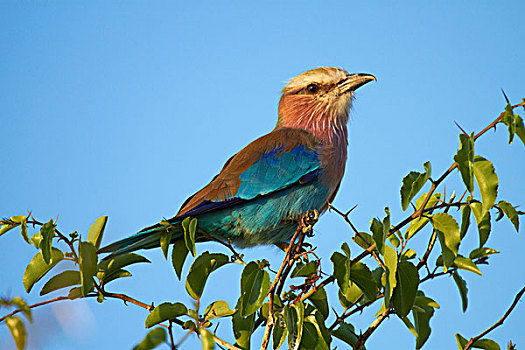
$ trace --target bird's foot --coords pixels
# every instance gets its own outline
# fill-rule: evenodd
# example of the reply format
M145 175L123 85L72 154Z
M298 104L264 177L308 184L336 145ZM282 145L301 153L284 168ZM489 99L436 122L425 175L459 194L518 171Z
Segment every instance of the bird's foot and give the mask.
M317 222L319 217L319 213L317 210L313 209L314 210L308 210L305 215L302 216L302 231L309 237L313 236L313 225Z

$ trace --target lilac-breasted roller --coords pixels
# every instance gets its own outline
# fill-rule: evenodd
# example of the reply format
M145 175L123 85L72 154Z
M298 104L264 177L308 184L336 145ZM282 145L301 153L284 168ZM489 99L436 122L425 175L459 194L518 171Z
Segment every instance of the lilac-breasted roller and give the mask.
M320 67L306 72L294 78L284 87L279 104L277 125L273 131L255 140L229 159L220 172L210 183L186 200L177 214L168 221L174 231L172 242L182 237L181 221L188 217L197 218L198 231L224 241L230 241L240 247L288 242L296 230L298 220L302 214L314 209L321 213L325 211L337 192L344 173L347 156L347 124L354 91L376 78L369 74L350 74L340 68ZM99 252L111 252L116 255L137 250L159 247L161 233L167 229L166 222L145 228L134 235L102 248Z

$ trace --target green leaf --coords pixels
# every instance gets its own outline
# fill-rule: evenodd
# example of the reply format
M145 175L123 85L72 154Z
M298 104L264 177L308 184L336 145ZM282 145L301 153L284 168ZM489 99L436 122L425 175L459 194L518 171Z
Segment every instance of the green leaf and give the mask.
M524 145L525 145L525 128L523 120L519 115L514 115L515 119L515 129L516 133L521 140Z
M51 257L49 265L44 261L41 250L33 257L30 263L26 268L23 278L23 282L26 292L29 293L35 283L41 279L45 274L59 262L64 258L63 254L59 249L53 248L51 250Z
M490 255L500 253L500 252L492 248L489 248L483 247L481 248L477 248L471 251L469 255L469 257L472 261L473 260L486 257Z
M407 249L402 252L401 259L406 261L412 259L416 257L416 252L412 249Z
M40 232L42 237L42 242L41 240L40 246L43 256L44 261L49 264L51 257L52 240L54 235L54 230L56 226L53 223L52 219L43 225Z
M88 232L88 236L87 241L92 243L96 248L98 250L100 247L102 240L103 235L106 225L108 218L108 216L103 216L94 221Z
M29 239L27 229L27 218L25 218L21 223L21 234L24 240L29 244L33 244L31 240Z
M414 304L421 307L429 306L435 308L440 308L440 305L435 301L431 298L424 295L423 291L418 291Z
M473 261L469 258L463 257L462 255L458 255L450 266L451 267L473 272L479 275L482 275L479 269ZM437 258L436 262L436 266L443 266L443 256L441 255Z
M191 252L192 256L195 257L196 256L195 243L195 236L197 221L197 219L191 219L191 222L189 217L188 217L183 220L181 224L183 229L184 235L184 240L187 248L189 252Z
M125 253L127 254L120 255L108 260L103 260L98 264L97 269L97 278L107 284L107 280L109 277L117 272L123 271L122 268L133 264L140 263L150 263L150 260L138 254L134 253Z
M122 269L118 269L120 270L112 270L104 275L104 277L102 281L104 285L106 285L112 281L117 279L120 278L127 277L131 277L132 275L129 271Z
M353 239L357 245L358 244L361 248L366 249L371 246L374 242L374 241L371 235L365 232L358 232L353 238Z
M0 220L0 223L2 223L2 227L0 229L0 236L12 229L23 223L24 221L27 222L27 217L23 215L12 216L9 220Z
M460 232L460 238L461 240L465 236L470 224L470 220L471 210L470 206L466 205L462 207L462 218Z
M34 246L38 249L40 249L40 245L42 240L42 236L41 236L40 232L36 232L31 238L31 242L32 241Z
M225 264L229 263L229 258L224 254L211 254L207 251L195 259L195 260L189 270L186 281L186 290L191 297L196 300L200 299L204 289L206 281L211 273Z
M454 157L454 159L457 164L463 181L468 191L471 193L474 191L473 175L474 167L474 136L472 135L469 136L464 134L460 134L459 137L460 143L460 147L458 151Z
M323 317L317 310L305 317L303 325L303 331L300 345L299 349L312 350L330 350L329 344L330 346L331 339L325 326Z
M358 338L352 325L344 322L339 323L339 327L331 332L332 335L353 347L357 342ZM364 346L359 349L364 350Z
M471 202L470 205L471 208L477 223L479 235L480 243L480 248L485 244L489 237L491 229L491 217L488 211L483 214L482 209L482 204L478 202Z
M183 266L189 251L186 246L184 239L179 239L174 242L172 252L172 264L180 281Z
M288 346L290 350L298 350L301 340L303 331L304 315L304 304L300 301L289 306L284 306L284 316L286 327L288 331Z
M405 237L407 240L414 236L418 232L429 222L428 216L422 216L419 218L417 218L411 221L409 227L405 233ZM434 193L430 198L425 208L429 208L434 207L438 203L441 198L441 193ZM421 208L428 193L425 193L419 197L416 202L416 208Z
M397 284L397 280L396 276L397 272L397 255L393 248L386 246L384 257L384 261L386 269L386 273L383 276L382 281L384 278L385 293L384 306L387 307L389 306L394 289Z
M412 311L414 319L414 324L417 335L416 340L416 349L420 349L425 343L428 339L430 335L431 331L430 324L430 320L433 316L434 312L434 308L430 306L418 305L418 308L414 307ZM425 296L421 291L418 296Z
M11 333L17 349L20 350L24 350L27 342L27 332L25 326L23 322L20 318L16 317L8 317L5 321L8 328Z
M350 280L356 284L366 296L368 300L375 300L378 292L376 284L368 267L364 264L360 262L357 262L351 265L350 272Z
M282 345L286 339L286 337L288 334L284 317L283 313L277 311L274 315L274 327L272 335L273 345L273 349L279 349Z
M452 264L457 256L460 239L459 226L453 217L446 213L437 213L432 216L432 224L437 233L441 245L445 272Z
M204 313L204 319L206 320L210 320L216 318L222 317L229 316L233 315L236 311L230 309L226 301L215 301L207 307Z
M492 340L488 339L480 339L478 340L472 344L471 348L476 348L490 350L500 350L500 348L498 344ZM459 350L463 350L464 349L468 342L468 340L458 333L455 334L455 335Z
M97 263L98 257L96 251L96 247L90 242L79 242L79 266L81 281L81 293L84 298L93 288L93 277L97 272Z
M132 349L135 350L149 350L153 349L167 341L167 336L165 328L158 327L151 330L141 342Z
M241 294L239 299L240 303L240 310L241 316L245 317L254 313L262 306L270 288L270 280L268 272L263 269L255 262L250 262L243 270L241 277Z
M327 295L325 290L322 286L321 288L317 287L315 292L308 299L319 311L323 316L326 320L329 314L329 306L328 304Z
M513 144L512 143L516 129L516 122L514 116L513 110L511 105L507 104L505 108L505 112L501 119L501 123L502 121L506 126L507 124L509 135L509 144Z
M331 258L334 268L334 275L336 279L337 283L339 287L339 299L343 307L348 307L352 305L360 299L363 293L359 287L354 283L350 279L350 262L349 257L338 252L334 252Z
M484 338L486 339L480 339L474 342L472 346L474 348L476 348L488 350L500 350L500 346L494 341L489 339Z
M378 219L374 218L371 222L370 230L371 230L373 234L372 235L378 251L383 255L384 253L384 249L385 241L387 236L384 232L383 225ZM387 232L388 234L388 229Z
M145 324L146 328L150 328L160 323L165 321L174 319L180 316L186 315L189 312L186 306L180 302L172 303L165 302L154 308L154 310L146 317Z
M345 242L343 242L341 246L341 249L344 251L349 259L351 254L350 249L347 243Z
M417 268L409 261L401 261L398 265L396 274L397 276L397 284L392 297L392 301L396 314L401 318L406 317L414 304L420 280Z
M462 279L460 275L455 271L452 274L454 280L459 291L462 303L462 308L463 312L465 312L467 308L468 304L468 295L467 297L468 290L467 286L466 281Z
M518 214L514 207L508 202L503 200L498 203L498 205L503 212L511 222L514 226L517 233L519 230L519 219Z
M456 332L455 336L458 346L459 350L463 350L464 348L468 342L468 340L464 338L461 334L457 333Z
M482 274L476 264L469 258L464 257L460 255L454 260L454 264L457 268L468 271L473 272L481 276Z
M403 212L407 209L410 202L415 195L419 192L431 175L431 166L429 161L424 163L425 172L421 173L412 171L407 175L405 177L402 182L402 186L400 191L401 197L401 201Z
M255 317L255 313L247 317L242 317L240 312L236 312L233 316L232 322L233 330L234 335L236 340L236 345L242 349L246 350L250 350L250 341L253 330ZM239 308L239 302L236 307Z
M495 170L491 162L480 156L475 156L474 161L474 176L478 185L481 194L482 200L482 214L484 215L495 203L497 195L498 183L498 178L495 172Z
M391 243L396 249L400 246L401 242L398 237L394 234L391 235L387 237Z
M82 297L81 290L81 288L79 287L75 287L71 289L68 294L68 298L72 300L77 299Z
M348 287L348 282L350 279L350 265L348 257L338 252L334 252L331 257L331 260L333 264L334 276L340 289L343 290Z
M205 350L213 350L215 347L215 342L212 333L207 330L208 329L200 328L198 331L201 338L202 345L202 349Z
M338 293L338 297L341 304L344 308L348 308L352 306L358 301L360 300L363 295L363 293L359 287L354 283L350 282L349 286L344 289L344 291L340 289Z
M409 318L405 316L406 317L402 317L401 319L405 325L413 335L417 338L418 335L414 325L412 323Z
M166 229L167 230L161 232L160 237L160 243L161 249L166 260L167 260L168 251L169 245L171 241L172 235L172 230Z
M311 261L305 264L297 264L291 274L291 278L298 277L309 277L317 272L318 265L316 261Z
M80 284L81 283L80 278L80 272L75 270L66 270L52 277L43 287L40 293L41 297L42 296L56 290L67 287Z
M22 312L31 323L33 321L32 314L31 310L27 304L26 301L19 297L15 297L11 300L11 304L15 306L20 310L22 311Z

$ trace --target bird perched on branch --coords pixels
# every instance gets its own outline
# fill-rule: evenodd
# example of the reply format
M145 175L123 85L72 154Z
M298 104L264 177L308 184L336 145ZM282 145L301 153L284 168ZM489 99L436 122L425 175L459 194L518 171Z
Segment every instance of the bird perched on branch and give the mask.
M182 222L186 217L197 218L198 231L204 240L206 236L232 242L239 247L275 244L289 241L295 232L299 217L309 210L326 211L328 202L334 200L344 173L347 156L347 124L354 90L375 79L373 75L360 73L350 74L341 68L321 67L306 72L294 78L284 87L279 104L277 125L274 130L250 143L227 161L218 175L206 186L186 200L177 214L173 218L143 229L138 233L100 249L101 253L111 252L113 256L137 250L159 247L161 234L169 228L173 232L172 243L183 236Z

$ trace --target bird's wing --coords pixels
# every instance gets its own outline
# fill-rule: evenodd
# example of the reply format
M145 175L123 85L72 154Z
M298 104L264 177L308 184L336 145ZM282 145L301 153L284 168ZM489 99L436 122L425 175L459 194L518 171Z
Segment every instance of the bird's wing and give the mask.
M207 212L230 206L281 190L293 185L309 182L317 177L320 167L320 160L317 151L318 144L310 133L302 130L285 128L275 130L251 143L227 161L220 173L206 186L192 196L185 202L177 215L169 220L177 220L189 216L195 216Z

